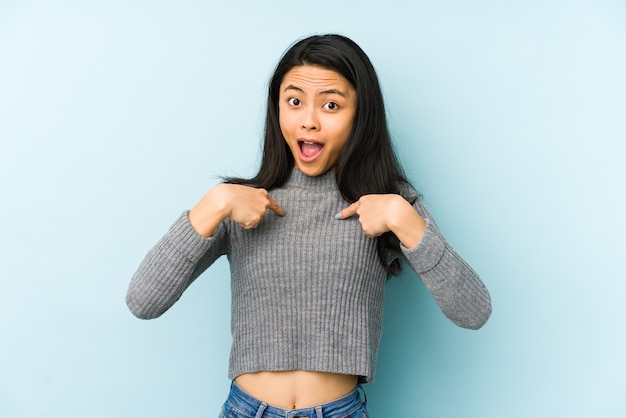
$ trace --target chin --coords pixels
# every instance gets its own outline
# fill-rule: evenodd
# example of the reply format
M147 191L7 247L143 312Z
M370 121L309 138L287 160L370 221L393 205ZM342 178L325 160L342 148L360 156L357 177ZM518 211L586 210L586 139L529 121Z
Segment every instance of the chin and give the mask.
M321 167L308 167L298 166L299 170L304 174L308 176L313 177L318 176L324 174L329 170Z

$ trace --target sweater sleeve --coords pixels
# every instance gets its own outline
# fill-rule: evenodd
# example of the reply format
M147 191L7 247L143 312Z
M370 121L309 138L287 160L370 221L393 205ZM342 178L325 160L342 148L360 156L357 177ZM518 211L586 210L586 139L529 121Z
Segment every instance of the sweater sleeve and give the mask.
M409 249L401 245L401 249L410 266L419 276L444 314L458 326L471 329L477 329L483 326L491 315L492 308L489 292L477 274L449 245L419 197L415 200L414 207L426 222L426 227L423 237L416 247Z
M211 237L205 239L195 231L189 222L188 211L185 211L148 253L137 269L131 280L126 297L127 304L132 313L140 319L150 319L159 317L173 305L194 280L218 258L226 252L227 244L227 235L223 222Z

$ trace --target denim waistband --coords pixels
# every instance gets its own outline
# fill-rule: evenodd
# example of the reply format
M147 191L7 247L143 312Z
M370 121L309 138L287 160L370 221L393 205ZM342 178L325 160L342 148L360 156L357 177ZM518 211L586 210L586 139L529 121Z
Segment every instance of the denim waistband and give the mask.
M348 415L357 410L364 404L359 393L360 385L351 392L343 397L325 404L311 407L291 410L276 407L265 402L257 399L246 392L242 389L233 381L231 385L228 401L235 409L251 417L258 418L294 418L298 417L313 418L324 418L342 416Z

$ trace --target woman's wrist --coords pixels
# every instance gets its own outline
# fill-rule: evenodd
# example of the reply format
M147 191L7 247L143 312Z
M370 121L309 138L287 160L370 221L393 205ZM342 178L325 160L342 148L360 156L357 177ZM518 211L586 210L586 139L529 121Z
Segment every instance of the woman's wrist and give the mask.
M189 221L198 234L206 238L211 237L221 222L228 217L228 208L223 198L215 198L219 193L219 186L216 186L207 193L189 213Z
M390 231L394 233L405 248L413 248L418 245L422 238L426 227L426 222L413 207L410 203L400 196L398 196L391 208L390 213L391 215L388 224Z

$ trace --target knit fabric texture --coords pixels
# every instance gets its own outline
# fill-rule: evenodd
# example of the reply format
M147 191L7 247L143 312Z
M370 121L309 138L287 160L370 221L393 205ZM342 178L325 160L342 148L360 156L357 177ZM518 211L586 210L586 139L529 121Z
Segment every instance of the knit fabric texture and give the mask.
M338 193L333 171L317 177L308 177L295 168L286 184L269 192L285 210L286 216L280 217L268 210L258 228L247 230L228 219L222 222L211 238L204 238L195 232L185 211L148 254L132 278L126 298L129 308L136 316L146 319L158 317L173 305L192 282L220 256L227 255L230 264L232 296L231 310L232 344L228 378L233 379L241 374L262 371L300 370L321 371L357 375L362 383L373 381L382 326L384 291L387 274L377 255L376 241L363 233L357 216L343 220L335 220L335 215L349 204ZM421 201L416 199L414 206L427 223L423 238L414 249L403 248L394 256L403 258L420 277L446 316L459 326L476 329L485 323L491 312L489 293L475 272L449 246ZM407 194L417 197L414 191L406 186Z

